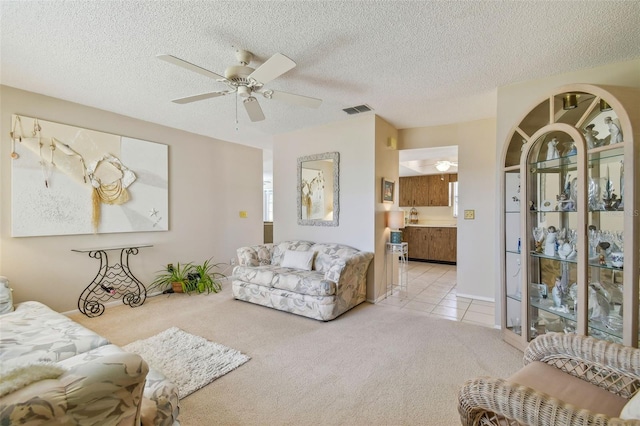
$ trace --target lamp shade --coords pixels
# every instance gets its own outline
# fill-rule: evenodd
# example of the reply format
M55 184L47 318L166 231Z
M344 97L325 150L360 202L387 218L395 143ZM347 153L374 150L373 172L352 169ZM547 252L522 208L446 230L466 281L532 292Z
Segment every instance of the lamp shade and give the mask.
M404 211L387 211L387 227L394 229L399 229L404 227Z

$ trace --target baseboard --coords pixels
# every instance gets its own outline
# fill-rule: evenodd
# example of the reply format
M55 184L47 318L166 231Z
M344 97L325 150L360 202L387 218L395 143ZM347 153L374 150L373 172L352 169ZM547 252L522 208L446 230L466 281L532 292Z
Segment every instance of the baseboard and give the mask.
M416 262L429 263L437 264L452 265L457 265L457 261L449 261L431 260L427 259L411 258L409 256L408 261Z
M471 299L484 301L491 302L495 303L495 299L493 298L479 296L475 295L460 293L456 293L456 296L459 297Z

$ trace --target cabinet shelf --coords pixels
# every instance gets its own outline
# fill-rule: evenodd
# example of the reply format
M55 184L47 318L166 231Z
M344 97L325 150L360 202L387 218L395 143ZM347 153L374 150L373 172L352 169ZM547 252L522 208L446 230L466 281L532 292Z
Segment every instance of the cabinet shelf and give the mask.
M530 300L530 307L574 323L569 325L574 328L577 321L575 313L571 310L568 312L556 309L552 300L548 299L540 299L531 297ZM615 338L612 340L622 340L622 335L621 330L617 330L599 320L589 320L589 328L604 334L606 337ZM514 295L507 295L507 298L521 303L521 297ZM538 323L540 319L539 317L531 320L530 322ZM553 331L558 331L554 329Z
M616 267L610 264L610 259L605 259L606 264L599 264L599 257L593 257L588 260L588 266L594 268L606 269L609 270L622 272L624 268L620 267ZM552 260L560 262L564 262L572 264L577 264L578 260L575 258L564 258L557 256L548 256L542 253L532 251L528 254L533 258L536 258ZM519 253L508 250L505 252L515 253Z

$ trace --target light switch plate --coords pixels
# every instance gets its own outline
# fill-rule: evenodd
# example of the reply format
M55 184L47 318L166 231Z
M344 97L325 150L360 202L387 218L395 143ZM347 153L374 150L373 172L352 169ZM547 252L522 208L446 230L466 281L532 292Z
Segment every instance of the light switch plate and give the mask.
M475 219L475 210L464 210L464 219L467 220L471 220Z

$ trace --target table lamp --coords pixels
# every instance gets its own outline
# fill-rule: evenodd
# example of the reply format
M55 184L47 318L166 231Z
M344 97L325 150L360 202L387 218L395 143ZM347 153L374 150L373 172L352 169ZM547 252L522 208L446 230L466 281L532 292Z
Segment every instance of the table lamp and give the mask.
M390 237L390 242L393 244L400 244L402 241L402 233L399 229L404 227L404 211L387 211L387 227L391 228Z

